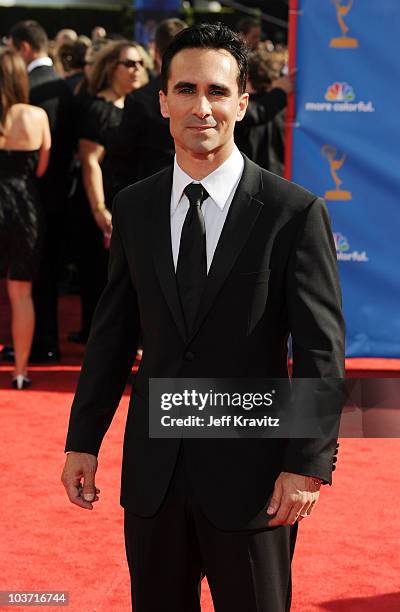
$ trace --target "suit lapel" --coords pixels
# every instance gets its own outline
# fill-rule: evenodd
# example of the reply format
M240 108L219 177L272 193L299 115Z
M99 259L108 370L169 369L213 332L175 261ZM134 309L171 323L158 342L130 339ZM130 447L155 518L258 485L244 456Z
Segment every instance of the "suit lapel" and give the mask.
M174 320L183 339L186 340L186 330L177 287L172 251L171 236L170 209L170 205L173 171L173 167L170 167L162 174L157 182L157 190L160 197L152 197L152 215L151 219L152 233L152 251L156 272L164 295Z
M262 189L262 178L260 168L243 155L245 162L243 173L234 197L218 243L208 275L205 289L191 337L195 335L211 307L216 297L233 266L241 250L245 244L264 203L253 197Z
M231 270L241 250L245 244L264 203L253 197L262 189L262 179L259 167L244 156L245 163L243 174L230 207L228 215L215 252L196 320L191 336L187 337L177 286L172 253L170 215L170 201L172 185L173 167L168 168L160 177L157 183L158 187L159 198L153 198L151 203L152 209L151 221L152 233L152 251L156 272L164 295L174 320L182 337L186 341L195 335L211 307L218 293Z

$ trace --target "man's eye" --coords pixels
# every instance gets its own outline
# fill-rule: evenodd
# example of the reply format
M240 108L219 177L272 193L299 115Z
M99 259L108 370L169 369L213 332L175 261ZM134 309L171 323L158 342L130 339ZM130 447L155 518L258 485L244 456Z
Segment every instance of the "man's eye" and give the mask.
M217 96L224 96L225 94L225 90L215 89L210 91L211 94Z
M188 94L193 93L193 89L189 88L181 88L180 90L179 88L179 93L186 94Z

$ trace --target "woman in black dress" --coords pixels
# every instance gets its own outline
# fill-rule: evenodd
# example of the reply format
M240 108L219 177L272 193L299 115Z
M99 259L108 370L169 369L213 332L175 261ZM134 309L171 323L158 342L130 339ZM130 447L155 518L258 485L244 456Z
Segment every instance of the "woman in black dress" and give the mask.
M122 118L125 98L127 94L142 86L148 81L140 46L133 42L120 41L108 44L95 55L88 82L88 93L92 96L81 104L78 133L79 145L79 157L81 162L84 193L77 193L77 198L86 200L84 213L80 202L80 227L77 232L82 234L78 237L79 261L78 265L81 289L82 321L81 332L69 335L72 341L86 341L95 307L107 280L108 246L112 228L111 217L111 176L106 146L108 136L119 124ZM86 56L90 57L89 49Z
M18 389L26 388L30 383L27 374L27 365L32 342L34 327L34 309L31 295L32 281L38 268L42 230L40 206L34 178L42 176L47 168L51 142L49 125L46 113L42 109L28 104L28 79L25 65L20 55L9 49L2 49L0 53L0 277L7 279L7 289L12 311L12 335L15 354L15 370L13 378L13 386Z

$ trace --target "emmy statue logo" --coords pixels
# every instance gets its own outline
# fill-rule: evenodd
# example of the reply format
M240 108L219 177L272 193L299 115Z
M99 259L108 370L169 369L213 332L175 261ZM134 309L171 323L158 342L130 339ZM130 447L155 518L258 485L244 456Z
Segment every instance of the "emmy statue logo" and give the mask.
M343 5L341 0L332 0L336 8L337 18L338 23L342 32L342 36L331 39L330 43L330 47L341 48L358 48L358 39L347 36L349 29L344 20L344 17L349 13L352 8L353 4L353 0L350 0L347 5Z
M346 159L346 154L343 154L341 158L337 158L337 150L334 146L326 144L321 148L321 154L328 160L330 168L330 173L335 184L335 189L326 191L323 197L327 200L342 201L347 201L352 199L352 195L350 191L344 190L340 188L343 181L339 178L338 173Z

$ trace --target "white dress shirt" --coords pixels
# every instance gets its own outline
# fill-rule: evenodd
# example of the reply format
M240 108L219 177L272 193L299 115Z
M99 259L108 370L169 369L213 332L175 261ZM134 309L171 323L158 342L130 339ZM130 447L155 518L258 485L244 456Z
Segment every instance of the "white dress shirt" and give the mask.
M42 57L40 57L35 59L27 65L27 72L29 73L36 68L42 66L53 66L53 63L50 57L46 56Z
M203 203L201 207L204 217L206 233L207 271L209 271L216 248L234 195L243 172L244 159L235 145L233 152L225 162L201 181L195 180L183 171L174 158L173 182L171 196L171 237L174 266L176 271L182 229L186 215L190 205L187 196L182 192L189 183L201 183L210 195Z

